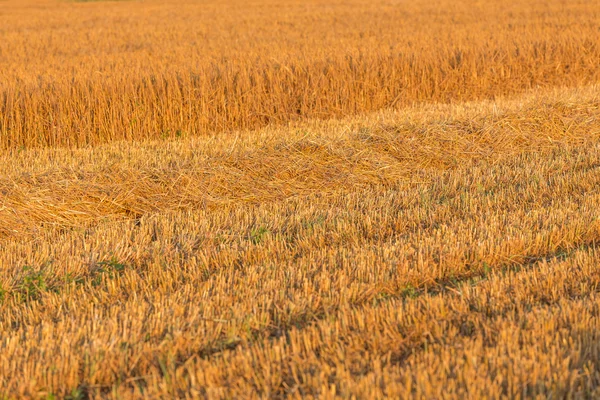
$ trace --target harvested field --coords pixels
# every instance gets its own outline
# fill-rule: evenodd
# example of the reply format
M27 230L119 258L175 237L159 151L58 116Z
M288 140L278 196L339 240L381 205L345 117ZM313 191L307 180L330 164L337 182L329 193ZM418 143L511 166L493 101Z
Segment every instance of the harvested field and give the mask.
M64 2L33 0L0 4L0 398L453 398L597 398L600 394L600 9L595 2L475 2L310 1L202 2Z

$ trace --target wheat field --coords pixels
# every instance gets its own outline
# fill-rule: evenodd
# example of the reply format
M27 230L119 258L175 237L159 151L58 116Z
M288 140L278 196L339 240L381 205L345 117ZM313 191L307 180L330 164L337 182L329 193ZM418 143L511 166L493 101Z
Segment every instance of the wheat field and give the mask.
M0 8L0 399L275 398L416 398L421 399L600 398L600 5L597 1L363 0L338 1L254 0L102 1L4 0Z
M537 87L590 85L600 80L599 45L600 8L597 0L529 0L525 1L437 0L432 1L364 0L331 1L315 0L256 0L248 3L240 0L76 2L69 0L4 0L0 17L0 130L2 147L33 146L78 146L122 139L153 139L252 129L309 118L341 117L424 102L471 101L518 93Z

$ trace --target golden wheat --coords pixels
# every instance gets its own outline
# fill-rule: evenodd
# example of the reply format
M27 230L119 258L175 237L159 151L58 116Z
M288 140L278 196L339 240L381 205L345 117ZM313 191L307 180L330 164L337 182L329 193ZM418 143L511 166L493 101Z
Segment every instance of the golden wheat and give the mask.
M595 398L600 396L600 162L599 9L594 2L476 2L312 1L200 2L59 2L52 0L3 1L0 11L0 356L0 398Z
M0 146L7 147L56 145L77 146L119 139L140 139L182 136L260 127L305 118L337 117L426 101L472 100L520 92L533 87L572 86L595 82L600 78L599 9L594 2L530 1L489 2L444 0L407 2L357 0L333 3L314 0L301 2L260 0L257 4L232 0L225 4L171 1L116 2L17 1L3 2L8 11L0 15L3 39L0 43Z

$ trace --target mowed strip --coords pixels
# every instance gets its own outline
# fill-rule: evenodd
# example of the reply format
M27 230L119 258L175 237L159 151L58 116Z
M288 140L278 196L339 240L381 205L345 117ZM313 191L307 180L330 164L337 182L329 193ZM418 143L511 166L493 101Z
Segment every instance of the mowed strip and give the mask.
M598 241L600 234L600 159L597 89L591 88L504 102L451 106L379 115L370 120L316 123L304 129L263 131L225 138L222 143L194 141L111 146L79 150L44 150L11 155L5 187L42 194L72 210L87 190L99 187L108 174L96 161L113 159L122 187L137 190L128 212L93 199L80 212L90 216L65 216L46 212L41 201L5 200L20 219L5 227L0 254L2 301L0 305L0 384L10 396L66 395L75 390L94 396L123 397L201 395L218 397L307 395L334 396L440 396L440 387L454 397L569 394L594 395L598 373ZM156 208L133 207L156 192L176 195L183 182L192 182L181 197L154 203ZM275 178L277 162L289 175L290 186ZM188 170L187 181L170 180ZM214 175L199 172L214 168ZM16 379L24 372L30 379Z
M431 182L442 171L485 161L496 162L508 156L525 152L544 152L569 146L595 144L600 134L600 87L592 86L586 88L533 92L523 97L489 102L423 106L401 111L390 111L338 121L302 123L286 129L276 127L258 131L216 136L212 138L159 141L132 144L120 143L86 149L51 149L5 152L0 159L4 169L0 181L0 237L34 236L43 225L69 228L89 225L108 218L139 218L144 215L174 209L210 209L245 202L255 204L311 194L327 195L336 191L381 184L385 187L397 187L400 182L409 183L408 188Z

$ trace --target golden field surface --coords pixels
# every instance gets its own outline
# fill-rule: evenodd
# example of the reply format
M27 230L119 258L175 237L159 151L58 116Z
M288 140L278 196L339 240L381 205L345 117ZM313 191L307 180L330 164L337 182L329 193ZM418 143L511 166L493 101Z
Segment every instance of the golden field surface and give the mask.
M7 0L0 7L0 399L171 398L599 398L600 391L600 5L593 1L365 1L99 1Z

